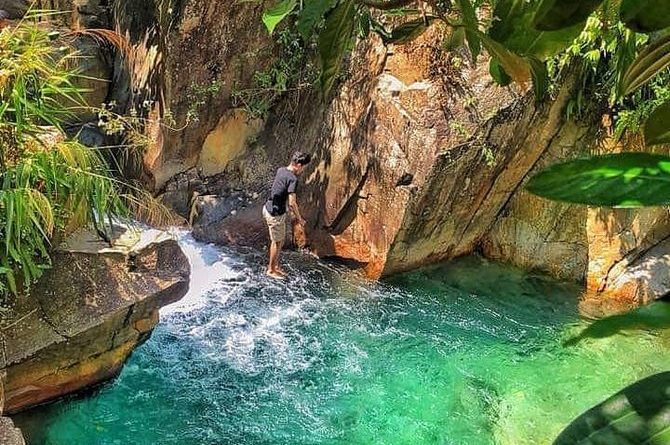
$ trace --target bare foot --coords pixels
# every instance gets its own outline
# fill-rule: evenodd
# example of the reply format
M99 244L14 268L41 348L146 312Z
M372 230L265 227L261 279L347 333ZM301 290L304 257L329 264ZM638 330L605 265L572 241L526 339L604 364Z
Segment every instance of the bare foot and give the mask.
M277 271L272 271L268 270L266 273L269 277L281 280L283 280L285 279L285 275L283 275Z
M286 271L283 268L279 267L274 271L277 273L285 277L288 275Z

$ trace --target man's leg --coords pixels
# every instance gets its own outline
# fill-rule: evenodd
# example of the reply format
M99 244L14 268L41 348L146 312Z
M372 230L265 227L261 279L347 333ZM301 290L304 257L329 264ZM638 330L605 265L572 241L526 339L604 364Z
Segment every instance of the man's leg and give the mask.
M285 275L285 273L281 267L279 261L279 260L284 243L285 242L281 241L276 243L277 244L276 249L277 249L277 253L274 260L273 271L281 275Z
M270 255L268 268L268 272L276 272L276 266L278 262L279 253L280 249L280 243L275 241L271 241L270 246Z

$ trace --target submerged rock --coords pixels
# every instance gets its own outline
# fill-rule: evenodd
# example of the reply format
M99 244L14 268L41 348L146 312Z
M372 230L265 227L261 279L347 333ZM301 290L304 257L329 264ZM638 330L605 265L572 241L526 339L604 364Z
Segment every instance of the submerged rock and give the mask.
M177 242L161 232L146 232L135 236L129 230L114 242L111 248L88 233L78 233L53 255L53 268L48 270L28 296L21 296L14 301L9 314L5 314L0 325L0 339L4 353L0 359L4 397L4 413L13 413L92 386L115 376L131 352L149 337L159 319L159 308L178 300L187 292L190 272L188 261Z

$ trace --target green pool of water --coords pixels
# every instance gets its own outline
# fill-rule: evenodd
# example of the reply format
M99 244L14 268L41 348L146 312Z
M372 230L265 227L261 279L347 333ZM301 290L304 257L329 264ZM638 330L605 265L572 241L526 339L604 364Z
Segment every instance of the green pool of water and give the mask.
M183 301L165 311L153 337L133 354L119 378L88 395L75 397L17 416L16 421L25 430L30 445L147 445L162 444L299 445L548 444L574 416L637 379L670 368L667 337L645 333L586 342L566 350L560 341L580 327L575 302L580 289L472 257L405 275L383 284L370 284L336 268L293 257L290 266L294 277L286 284L268 281L262 275L262 257L222 251L183 239L193 266L193 290Z

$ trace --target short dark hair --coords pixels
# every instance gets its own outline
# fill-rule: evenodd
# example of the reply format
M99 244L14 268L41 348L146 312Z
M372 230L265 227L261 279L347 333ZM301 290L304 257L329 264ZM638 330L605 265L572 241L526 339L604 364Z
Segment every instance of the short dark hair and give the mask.
M295 164L304 166L310 163L311 161L311 155L300 151L296 151L293 155L291 161L291 162Z

